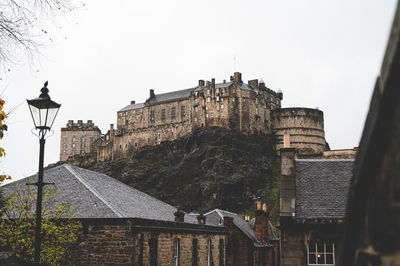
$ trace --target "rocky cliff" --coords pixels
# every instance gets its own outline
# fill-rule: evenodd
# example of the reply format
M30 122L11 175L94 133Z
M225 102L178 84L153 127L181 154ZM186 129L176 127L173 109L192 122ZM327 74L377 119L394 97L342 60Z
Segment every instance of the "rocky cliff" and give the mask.
M261 134L248 135L218 127L196 129L191 135L172 141L164 142L157 146L150 147L134 152L130 158L118 159L112 161L98 162L78 156L69 161L78 166L104 173L162 200L176 206L182 206L185 210L198 212L218 208L240 213L250 213L253 209L253 198L260 196L268 203L272 218L275 218L278 210L278 182L279 164L273 151L270 135Z

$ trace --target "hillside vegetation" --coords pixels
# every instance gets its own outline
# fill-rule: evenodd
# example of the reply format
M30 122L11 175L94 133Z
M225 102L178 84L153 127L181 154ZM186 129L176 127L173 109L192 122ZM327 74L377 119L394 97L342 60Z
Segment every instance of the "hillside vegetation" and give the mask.
M276 218L278 205L278 194L279 188L278 179L279 165L272 147L270 135L260 134L248 135L218 127L202 128L195 130L193 134L173 141L164 142L157 146L148 147L134 153L130 158L118 159L111 161L89 163L83 158L73 161L75 165L106 174L164 201L176 206L181 206L184 210L198 212L218 208L240 213L252 213L255 197L260 197L267 202L270 213L272 219Z

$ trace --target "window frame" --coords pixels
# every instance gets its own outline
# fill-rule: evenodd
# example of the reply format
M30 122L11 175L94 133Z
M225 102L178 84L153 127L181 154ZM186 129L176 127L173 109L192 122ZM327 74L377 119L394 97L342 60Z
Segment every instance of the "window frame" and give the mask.
M326 250L327 242L317 241L311 241L307 243L307 264L310 265L335 265L335 244L334 242L328 243L332 245L332 250L331 252L327 252ZM324 261L325 263L321 264L317 262L315 263L310 263L310 254L315 254L317 259L317 254L322 254L324 257ZM333 262L331 263L326 263L326 256L328 254L332 254L333 260ZM324 251L321 253L322 252L318 252L318 244L323 244L324 246ZM311 244L314 243L315 245L315 252L310 252L310 244Z
M174 238L173 243L173 252L172 265L174 266L178 266L181 264L179 263L180 257L180 239L178 238Z

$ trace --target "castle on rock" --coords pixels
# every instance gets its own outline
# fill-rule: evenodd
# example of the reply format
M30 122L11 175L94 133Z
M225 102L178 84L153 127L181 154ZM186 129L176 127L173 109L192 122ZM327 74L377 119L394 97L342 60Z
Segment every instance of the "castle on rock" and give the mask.
M262 80L250 80L246 83L242 81L242 73L236 72L228 81L224 80L220 83L216 83L214 78L209 81L199 80L196 87L160 94L156 94L154 90L150 90L149 98L143 103L132 102L117 112L117 125L115 129L112 123L107 133L103 135L90 119L87 124L78 119L78 124L70 120L65 128L61 128L60 155L60 160L64 161L77 154L91 154L99 161L110 160L127 157L135 150L148 146L157 145L164 141L170 141L189 134L196 128L216 126L251 134L259 132L273 135L275 140L275 148L278 152L282 147L293 147L305 154L322 154L328 146L325 140L323 112L317 109L301 108L281 108L283 94L280 90L276 91L269 89Z

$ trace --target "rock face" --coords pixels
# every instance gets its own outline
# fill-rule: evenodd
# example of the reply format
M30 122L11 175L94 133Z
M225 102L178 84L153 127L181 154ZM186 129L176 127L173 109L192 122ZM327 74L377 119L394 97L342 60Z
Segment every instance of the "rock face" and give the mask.
M218 208L241 213L253 209L253 198L258 195L265 199L272 209L277 203L277 195L271 197L273 188L277 186L279 165L272 147L270 135L261 134L247 135L234 131L217 127L199 128L190 135L173 141L164 142L159 145L145 148L135 152L129 157L112 161L96 162L77 156L68 162L81 167L104 173L170 204L183 207L187 211L194 211L198 212Z

